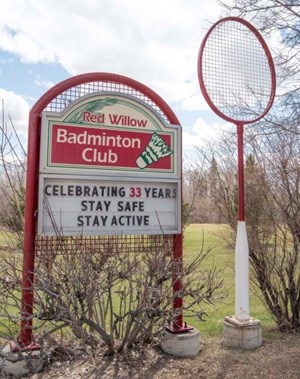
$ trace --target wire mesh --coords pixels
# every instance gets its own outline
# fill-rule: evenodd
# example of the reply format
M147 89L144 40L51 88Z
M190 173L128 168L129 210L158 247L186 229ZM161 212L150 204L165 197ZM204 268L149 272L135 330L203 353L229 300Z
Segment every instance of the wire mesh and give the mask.
M98 236L58 237L42 236L36 236L35 251L35 256L40 259L48 258L63 254L81 254L98 252L103 253L109 250L112 252L130 252L135 253L162 251L171 253L173 250L173 235L126 235L106 236ZM94 81L81 84L73 87L63 92L50 102L44 110L60 113L71 103L89 94L111 92L129 95L141 101L149 106L159 115L165 123L169 123L168 119L160 107L144 94L136 89L126 85L118 83L105 81Z
M84 96L88 94L99 93L111 92L124 94L129 95L145 103L149 106L160 115L164 122L169 123L168 119L164 113L159 107L159 106L144 94L136 89L126 85L118 83L113 82L99 81L90 82L81 84L73 87L63 92L49 103L45 110L59 113L63 111L71 102L75 101Z
M128 235L115 236L87 236L65 237L58 237L40 236L36 238L36 257L42 259L46 257L55 257L59 255L66 255L103 253L143 253L148 252L148 253L160 251L170 256L173 250L173 235Z
M246 25L235 20L225 20L215 25L209 34L202 51L202 59L200 63L200 70L202 70L202 80L209 99L216 108L224 115L232 120L243 122L250 122L256 119L267 111L273 89L272 73L270 64L268 52L257 34Z

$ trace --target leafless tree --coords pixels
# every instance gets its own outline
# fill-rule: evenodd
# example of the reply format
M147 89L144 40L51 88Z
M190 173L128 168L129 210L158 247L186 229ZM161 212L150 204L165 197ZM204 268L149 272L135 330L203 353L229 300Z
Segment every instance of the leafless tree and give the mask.
M262 196L261 202L265 203L264 226L271 231L269 238L261 247L261 254L264 258L263 262L267 268L267 272L260 272L262 265L256 265L257 275L263 276L267 279L260 280L260 286L265 300L269 308L275 316L278 324L283 329L300 329L300 259L299 254L300 232L300 200L299 183L300 179L299 158L299 142L292 134L281 132L271 138L266 136L258 141L253 138L252 146L257 164L260 168L261 179L259 188ZM256 238L255 249L260 239Z
M284 330L300 330L300 258L299 254L300 202L299 184L300 180L299 159L299 141L290 133L283 132L270 135L255 134L255 130L249 126L246 130L245 173L245 214L248 235L253 284L260 289L259 293L276 322L279 329ZM199 158L209 166L214 163L217 176L216 188L210 193L214 206L231 227L234 236L237 223L237 187L236 136L232 134L232 138L225 138L203 155L199 149Z
M8 245L12 246L16 243L21 246L23 238L22 232L24 227L24 204L25 186L26 164L26 153L22 143L18 136L11 117L8 114L8 118L10 125L8 126L5 115L5 105L3 100L2 103L2 123L0 129L0 192L1 196L0 213L0 225L4 228L9 229L11 238L7 238L8 234L4 233L2 234Z

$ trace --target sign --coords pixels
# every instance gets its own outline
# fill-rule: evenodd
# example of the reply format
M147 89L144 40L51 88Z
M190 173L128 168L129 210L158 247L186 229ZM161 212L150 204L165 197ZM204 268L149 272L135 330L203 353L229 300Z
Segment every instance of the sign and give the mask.
M179 263L173 273L173 308L175 316L171 330L175 333L187 332L190 328L183 325L181 289L182 268L181 197L181 125L169 125L171 121L177 123L177 118L171 109L156 93L141 83L120 75L105 73L89 73L70 78L54 86L38 100L29 113L29 126L28 145L22 288L21 330L16 349L36 350L40 347L33 336L33 327L35 255L38 241L48 242L47 236L83 236L83 249L88 251L89 247L85 242L96 241L91 235L96 235L97 243L107 245L106 235L113 235L109 240L114 244L119 243L114 235L132 234L133 238L124 238L124 248L134 252L141 252L145 249L163 248L165 238L152 239L149 234L176 234L176 238L167 239L172 242L173 258ZM70 238L65 238L71 252L75 249ZM143 238L135 238L134 234L144 234Z
M62 166L75 167L94 167L126 169L133 169L131 170L143 169L151 165L151 170L159 170L169 172L172 170L172 161L170 156L173 152L169 146L172 145L171 136L165 133L154 133L118 130L111 128L109 130L96 128L59 124L50 124L50 138L48 162L48 167L58 167ZM162 148L157 148L161 144Z
M104 181L81 179L49 178L42 178L44 191L44 206L40 204L43 211L39 228L41 233L55 236L55 231L67 235L134 234L151 234L174 234L180 227L178 223L180 222L178 200L180 196L178 184L172 183L129 181L120 181L116 183L109 180Z
M153 109L135 99L121 94L93 94L71 104L63 114L44 112L42 119L42 129L40 163L38 233L48 235L103 235L126 234L175 234L181 232L181 163L179 126L167 125Z
M42 139L43 143L41 151L40 173L81 173L85 175L107 175L107 172L126 174L133 172L137 175L144 177L153 174L152 176L169 174L177 178L180 174L180 166L178 162L180 155L178 126L166 125L154 111L136 100L119 95L109 95L88 96L80 105L76 104L62 115L44 112L43 116L42 129Z

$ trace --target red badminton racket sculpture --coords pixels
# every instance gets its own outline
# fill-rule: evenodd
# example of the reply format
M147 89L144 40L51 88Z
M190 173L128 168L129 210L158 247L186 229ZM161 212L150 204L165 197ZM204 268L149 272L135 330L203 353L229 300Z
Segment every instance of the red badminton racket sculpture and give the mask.
M224 120L234 123L237 127L238 145L238 224L235 254L235 275L236 301L235 318L241 321L249 320L249 253L245 221L244 188L243 136L244 125L256 122L265 116L271 107L275 96L276 78L273 61L267 45L257 30L249 22L237 17L227 17L216 22L208 31L201 45L198 58L198 76L201 90L205 99L213 111Z

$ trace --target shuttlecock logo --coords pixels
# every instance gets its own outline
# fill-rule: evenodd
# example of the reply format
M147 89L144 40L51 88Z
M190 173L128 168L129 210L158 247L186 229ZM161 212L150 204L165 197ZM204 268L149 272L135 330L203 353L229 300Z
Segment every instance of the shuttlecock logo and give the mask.
M170 150L170 148L163 139L163 138L158 135L157 133L153 133L149 142L145 149L141 154L136 160L136 164L139 168L143 169L149 165L155 162L164 157L168 156L172 154L172 150Z

